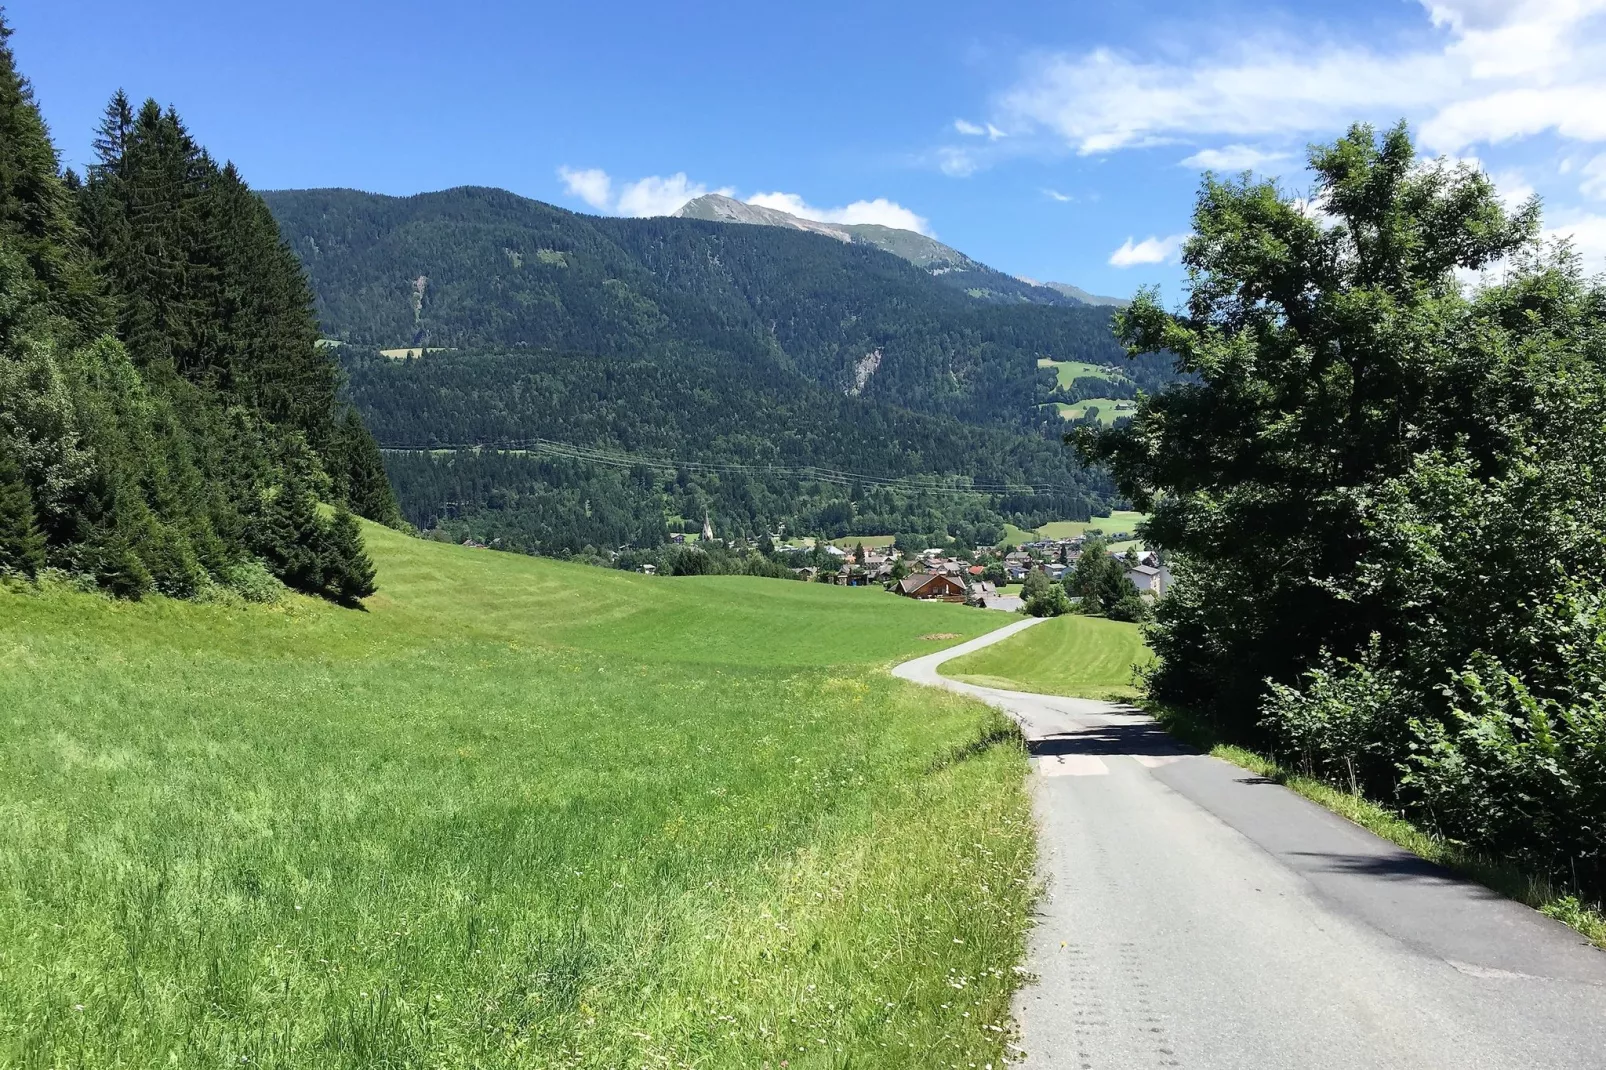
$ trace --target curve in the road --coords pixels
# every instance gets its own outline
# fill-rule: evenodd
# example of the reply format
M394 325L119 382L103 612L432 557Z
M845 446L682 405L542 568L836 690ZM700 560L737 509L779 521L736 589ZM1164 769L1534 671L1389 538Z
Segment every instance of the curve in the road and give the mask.
M1045 895L1028 945L1027 966L1033 978L1015 1000L1021 1058L1029 1068L1407 1068L1606 1070L1606 957L1573 930L1404 851L1286 789L1228 763L1181 747L1140 711L1111 703L974 686L939 674L937 666L1038 623L1025 619L972 641L894 667L897 677L974 696L1005 711L1020 724L1030 749Z

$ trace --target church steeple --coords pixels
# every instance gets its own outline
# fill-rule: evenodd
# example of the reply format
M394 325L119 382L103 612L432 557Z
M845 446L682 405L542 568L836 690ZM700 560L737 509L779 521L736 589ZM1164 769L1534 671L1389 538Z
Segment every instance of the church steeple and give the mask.
M705 508L705 517L701 535L702 540L706 542L711 542L714 538L714 534L709 515Z

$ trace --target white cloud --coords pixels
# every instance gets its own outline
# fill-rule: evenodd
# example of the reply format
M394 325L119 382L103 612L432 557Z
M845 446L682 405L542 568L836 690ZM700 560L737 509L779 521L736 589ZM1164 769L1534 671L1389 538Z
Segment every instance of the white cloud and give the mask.
M982 136L995 141L1006 137L1007 133L992 123L977 124L961 118L954 120L954 129L962 135L978 137Z
M1586 196L1597 199L1606 199L1606 153L1602 153L1585 163L1581 169L1582 180L1580 184L1580 191Z
M1141 59L1103 47L1081 54L1053 54L1033 61L1023 79L1002 97L1002 110L1018 125L1048 130L1085 155L1197 137L1273 138L1332 132L1361 116L1386 121L1403 114L1418 120L1422 140L1429 149L1448 152L1547 131L1578 141L1606 141L1606 35L1601 32L1606 0L1422 0L1439 39L1428 46L1391 50L1312 37L1297 39L1261 34L1243 35L1232 48L1181 61Z
M1137 243L1130 237L1110 255L1108 262L1111 266L1122 268L1143 265L1171 263L1176 261L1183 243L1190 235L1186 232L1161 238L1152 236Z
M576 170L565 166L558 169L558 173L564 182L568 193L579 198L592 207L602 210L608 209L611 202L611 180L609 175L601 169Z
M683 172L668 177L650 176L625 185L621 190L614 209L618 214L637 217L670 215L692 199L712 191L700 183L691 183ZM714 191L728 195L733 192L729 187Z
M624 216L645 217L671 215L689 201L712 192L731 197L738 196L731 186L714 189L690 180L684 172L666 176L648 176L632 182L616 183L603 169L575 169L564 166L557 169L568 194L605 213ZM812 206L797 194L776 191L756 194L745 199L747 203L772 208L815 221L844 224L875 224L933 235L928 219L886 198L856 201L841 207L827 208Z
M952 177L967 177L979 169L980 163L973 154L964 148L948 146L937 150L937 160L940 171Z
M821 208L810 205L798 194L778 192L757 193L746 199L747 203L779 210L804 218L821 222L847 224L875 224L932 235L929 220L895 202L882 198L857 201L839 208Z
M1515 211L1536 195L1536 189L1520 170L1505 170L1488 176L1496 188L1498 196L1507 211Z
M1242 144L1232 144L1219 149L1204 149L1180 161L1180 165L1197 169L1235 172L1256 169L1267 163L1287 159L1288 153L1266 151Z
M1578 213L1544 231L1544 238L1552 241L1563 239L1570 241L1575 251L1579 256L1586 271L1596 273L1606 271L1606 215Z
M1051 188L1044 188L1042 191L1045 195L1056 202L1067 203L1074 201L1076 197L1063 193Z
M611 176L601 169L573 169L566 166L557 169L568 194L577 197L591 207L610 214L642 217L671 215L688 201L711 192L732 195L734 191L728 187L712 190L700 183L692 183L683 171L667 177L651 176L616 186Z

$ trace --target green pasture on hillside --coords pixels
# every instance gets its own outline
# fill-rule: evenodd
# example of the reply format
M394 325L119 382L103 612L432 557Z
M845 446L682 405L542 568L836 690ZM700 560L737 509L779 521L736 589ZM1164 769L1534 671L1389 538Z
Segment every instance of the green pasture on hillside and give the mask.
M880 535L871 535L849 536L832 540L832 544L850 551L860 544L868 548L877 548L884 549L892 546L897 536L890 534L882 534Z
M1033 842L1020 752L993 711L889 677L885 664L979 634L999 622L985 611L909 602L881 592L740 577L656 578L415 540L365 526L382 588L360 612L297 597L277 607L118 602L55 588L0 593L0 1066L549 1067L1000 1066L1032 891Z
M1045 524L1039 530L1045 538L1072 538L1082 535L1091 530L1098 530L1109 536L1123 533L1134 534L1138 525L1147 519L1147 514L1134 511L1116 511L1106 517L1094 517L1088 521L1056 521Z
M1137 407L1136 401L1129 399L1094 398L1080 401L1073 404L1061 402L1055 403L1060 416L1067 421L1081 420L1091 410L1097 409L1096 416L1097 422L1105 426L1110 426L1118 419L1135 415Z
M979 685L1046 694L1117 700L1136 698L1134 669L1153 662L1138 625L1069 613L1046 621L1002 641L941 665L941 674Z
M1055 369L1058 387L1069 388L1076 378L1093 378L1112 383L1124 382L1126 377L1112 367L1081 361L1057 361L1041 357L1037 363L1039 367L1051 367Z
M1039 536L1037 532L1021 528L1012 523L1005 523L1005 534L1001 545L1018 546L1023 543L1036 541Z

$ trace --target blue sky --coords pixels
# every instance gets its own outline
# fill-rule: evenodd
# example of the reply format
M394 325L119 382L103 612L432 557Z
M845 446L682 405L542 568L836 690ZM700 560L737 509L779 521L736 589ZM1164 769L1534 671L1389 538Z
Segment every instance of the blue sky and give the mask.
M175 105L204 145L237 163L257 188L344 186L401 194L471 183L498 186L578 210L654 214L700 191L723 190L818 217L916 226L1005 271L1123 296L1149 282L1181 297L1175 258L1203 167L1257 169L1304 190L1303 147L1338 135L1351 120L1411 120L1425 148L1482 165L1515 200L1537 192L1555 233L1571 235L1592 268L1606 264L1606 0L1353 0L1343 3L869 3L814 2L785 11L716 4L281 1L248 5L187 0L9 0L14 47L68 163L84 161L93 124L114 88Z

